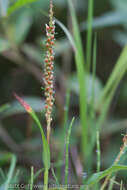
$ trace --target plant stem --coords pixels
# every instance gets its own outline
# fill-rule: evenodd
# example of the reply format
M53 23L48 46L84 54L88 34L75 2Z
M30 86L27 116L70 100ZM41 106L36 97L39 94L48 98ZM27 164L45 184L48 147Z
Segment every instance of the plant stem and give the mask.
M47 141L49 145L50 143L50 136L51 130L50 121L47 126Z
M101 162L100 158L101 154L100 149L100 135L98 130L97 132L97 172L100 172L100 166Z
M44 190L48 190L48 170L49 169L45 168L44 177Z
M86 45L87 53L86 58L87 62L86 60L88 72L90 71L91 61L91 53L92 39L92 29L93 15L93 0L88 0L88 25L87 40L87 47Z
M34 176L34 169L32 165L31 170L31 177L30 186L30 190L34 189L33 188L33 184Z

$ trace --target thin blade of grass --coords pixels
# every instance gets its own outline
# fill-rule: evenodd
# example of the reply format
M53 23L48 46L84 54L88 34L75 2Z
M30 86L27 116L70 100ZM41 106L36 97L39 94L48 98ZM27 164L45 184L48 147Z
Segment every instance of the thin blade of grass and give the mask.
M68 0L68 3L71 15L72 21L73 30L73 34L76 46L75 58L77 73L79 85L80 91L80 115L82 130L81 145L84 158L85 157L87 157L88 151L88 137L87 120L87 103L86 88L86 84L84 84L85 73L84 60L84 54L81 39L79 28L76 16L75 10L73 6L72 0Z
M101 161L101 157L100 144L100 136L99 131L96 132L97 140L97 172L100 172Z
M123 182L121 180L120 189L121 190L123 189Z
M112 88L112 91L109 95L105 101L104 106L103 104L103 108L98 119L97 120L93 129L93 134L97 132L95 131L100 131L101 128L106 118L110 104L114 94L116 87L116 85L113 90ZM93 151L94 146L96 141L96 135L92 135L91 140L91 142L89 148L89 154L91 155Z
M113 190L113 187L116 176L113 176L110 181L109 185L108 190Z
M96 115L95 106L95 89L96 73L96 60L97 44L97 37L95 33L94 39L93 52L93 56L92 71L92 92L90 104L90 112L89 121L93 121L91 122L94 123ZM88 173L90 174L92 171L92 165L93 151L90 152L89 150L89 158L87 164L89 169ZM96 139L96 133L97 132L93 133L93 129L91 129L90 134L93 138L94 135ZM87 145L91 146L90 144ZM91 147L90 148L91 150Z
M70 89L68 88L66 92L66 96L64 109L64 113L63 126L62 131L63 129L61 136L61 150L59 155L58 160L63 160L64 152L64 142L66 137L66 133L68 120L69 105L70 103ZM61 174L61 168L58 168L57 172L57 176L60 176Z
M30 190L34 189L33 188L34 176L34 169L32 165L31 170L31 175L30 186Z
M67 135L66 140L66 147L65 160L65 185L69 184L68 183L68 175L69 161L69 145L71 132L74 120L76 119L74 118L73 118L70 124Z
M58 190L59 190L60 185L55 173L54 168L51 168L52 174L56 182L56 184L58 188Z
M0 175L4 181L6 179L5 175L1 167L0 170Z
M40 170L36 172L33 178L33 183L35 181L42 172L44 172L44 170L46 169L42 168Z
M4 190L8 190L9 189L9 185L11 182L11 180L13 176L14 171L16 164L16 160L17 160L15 155L11 155L11 162L9 170L5 184L4 189Z
M119 83L122 78L127 70L127 47L126 45L122 52L112 72L107 82L105 87L104 87L101 98L102 103L103 101L107 96L107 95L112 88L112 87L114 84L115 83Z
M55 18L56 23L59 25L66 35L68 39L69 40L72 47L75 53L76 50L76 47L75 42L73 38L73 37L69 31L65 26L64 24L59 21L59 20Z
M104 171L97 173L93 174L89 179L86 184L90 186L93 185L95 185L97 183L106 176L110 175L115 172L117 172L121 170L127 170L127 166L123 165L114 165Z
M95 118L95 99L94 101L95 97L95 86L96 72L96 61L97 47L97 38L96 33L94 38L93 53L93 57L92 72L92 91L91 106L91 114L92 118Z
M110 104L113 98L115 92L122 78L125 74L127 70L127 47L125 47L118 61L118 63L117 63L119 68L120 68L119 65L122 65L122 69L119 70L119 73L116 67L114 68L117 72L116 71L117 75L115 73L115 77L113 77L114 79L113 78L114 83L112 83L112 86L110 81L110 85L109 84L109 82L107 82L107 85L110 86L110 93L109 90L104 90L104 92L102 92L103 96L101 97L101 100L98 102L101 102L99 105L98 103L98 108L101 104L102 105L102 98L103 97L103 109L101 109L101 111L100 116L99 116L95 125L95 129L94 127L95 133L97 129L98 130L100 131L100 130L106 118ZM96 136L93 135L92 138L91 143L92 141L91 145L92 143L91 147L91 151L90 152L92 151L96 140ZM106 89L109 89L109 88L106 87ZM105 95L105 94L107 94L106 98ZM106 93L109 92L108 94ZM104 98L105 96L105 100ZM113 72L114 74L114 71Z
M64 109L64 120L63 124L64 132L64 138L65 136L67 126L68 116L69 109L70 99L70 90L68 87L66 94L66 101Z
M33 112L30 114L36 123L40 130L43 144L43 147L42 156L45 168L48 169L50 168L50 152L48 143L43 130L42 127L42 126L38 118L34 112Z
M92 30L93 16L93 0L88 0L88 22L87 20L88 24L87 37L86 52L87 52L86 56L86 60L87 66L88 71L90 71L91 61L91 53L92 39Z

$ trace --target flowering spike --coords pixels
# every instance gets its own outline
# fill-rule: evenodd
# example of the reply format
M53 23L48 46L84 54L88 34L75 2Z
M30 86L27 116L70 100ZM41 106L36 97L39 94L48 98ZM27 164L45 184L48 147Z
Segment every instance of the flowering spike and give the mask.
M52 0L50 0L49 18L49 22L48 26L46 23L46 37L47 35L46 46L47 50L45 58L44 78L45 90L45 98L46 96L45 105L45 115L47 123L47 138L48 142L49 142L51 126L52 116L52 109L54 101L54 97L53 96L54 92L53 85L53 81L54 75L53 77L54 61L54 51L53 49L55 37L55 22L53 16L53 5Z
M27 112L32 113L33 111L29 104L28 104L21 98L15 93L14 94L15 97L24 108Z

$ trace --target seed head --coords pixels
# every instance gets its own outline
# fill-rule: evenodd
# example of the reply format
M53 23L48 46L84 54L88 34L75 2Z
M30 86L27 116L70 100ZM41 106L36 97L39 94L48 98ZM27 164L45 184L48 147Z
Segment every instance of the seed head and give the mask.
M45 58L44 78L45 90L45 99L46 97L45 104L45 113L47 124L47 126L50 126L52 119L52 109L54 101L54 97L53 96L54 92L53 87L53 81L54 75L53 77L54 61L54 51L53 49L55 37L55 22L53 16L53 5L52 0L50 1L49 18L49 22L48 26L46 23L46 37L47 35L46 46L47 50Z

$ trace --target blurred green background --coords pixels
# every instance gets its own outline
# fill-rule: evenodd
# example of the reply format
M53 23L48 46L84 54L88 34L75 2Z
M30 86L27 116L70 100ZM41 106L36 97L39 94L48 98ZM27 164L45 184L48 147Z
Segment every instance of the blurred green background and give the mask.
M36 170L41 167L41 152L40 137L39 133L31 119L16 101L13 94L15 92L24 98L38 113L38 114L45 127L44 112L44 93L41 87L43 87L43 71L45 50L45 24L49 22L47 16L49 5L49 0L38 0L33 2L29 1L23 5L23 1L15 6L16 0L1 0L0 3L0 167L5 167L5 172L8 165L5 158L6 152L14 152L18 157L18 163L17 167L20 171L20 181L28 181L30 166L33 165ZM127 41L127 0L96 0L94 3L94 12L93 29L97 34L97 70L96 89L95 94L98 99L102 89L110 74L122 49ZM71 90L71 99L69 113L69 119L73 115L77 118L73 133L72 144L74 151L81 133L78 119L79 115L79 88L76 75L76 71L72 49L69 40L60 26L56 24L55 64L55 86L56 98L54 112L54 116L52 138L52 145L54 150L52 154L52 161L56 161L56 158L61 150L61 130L62 132L63 115L65 108L65 103L66 89L69 83ZM116 156L122 143L122 134L126 134L127 122L127 90L126 86L127 82L127 76L125 76L118 87L111 105L107 120L104 125L101 136L102 164L104 168L108 167ZM81 32L84 49L84 55L86 50L87 13L88 4L87 0L75 0L74 2ZM66 0L54 0L54 16L60 21L72 32L71 18L69 12ZM90 97L92 88L91 79L88 75L87 88L88 97ZM127 174L122 173L123 177L127 178ZM78 152L80 156L80 150Z

